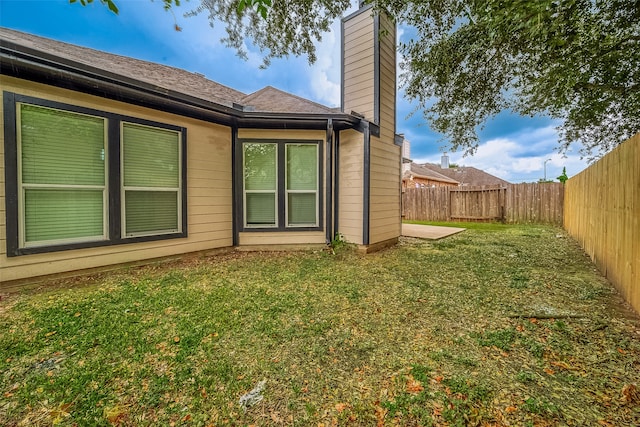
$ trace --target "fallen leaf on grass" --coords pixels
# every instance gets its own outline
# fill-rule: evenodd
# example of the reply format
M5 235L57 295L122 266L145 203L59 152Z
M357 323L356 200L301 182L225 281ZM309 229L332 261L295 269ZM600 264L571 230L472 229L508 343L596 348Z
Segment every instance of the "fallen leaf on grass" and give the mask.
M119 405L111 407L104 407L103 414L108 421L112 424L117 424L124 420L127 415L125 410L126 409Z
M62 403L57 407L48 412L51 419L53 425L56 425L62 422L63 418L70 416L70 409L72 405L71 403Z
M436 403L434 406L432 413L433 418L434 417L438 417L442 415L442 409L443 409L440 405Z
M335 407L336 411L340 413L344 411L348 406L347 404L343 403L339 403L335 405Z
M382 427L384 426L384 422L387 412L387 410L376 404L375 411L376 413L377 427Z
M566 363L565 362L551 361L550 364L563 369L568 370L572 370L573 368Z
M622 398L623 402L628 403L633 403L640 404L640 391L635 384L627 384L622 388L621 392L623 397Z
M517 408L514 406L509 406L504 410L508 413L512 413L517 411Z
M407 378L407 382L406 389L408 393L416 395L424 390L424 386L422 386L421 382L413 378L410 374Z

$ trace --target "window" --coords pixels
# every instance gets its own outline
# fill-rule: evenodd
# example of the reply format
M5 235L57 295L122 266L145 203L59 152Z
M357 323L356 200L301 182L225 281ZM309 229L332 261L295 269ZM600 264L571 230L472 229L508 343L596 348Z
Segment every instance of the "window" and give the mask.
M21 223L20 232L20 245L26 247L107 239L105 208L107 204L105 153L106 129L105 119L21 103L18 107L19 157L19 202Z
M318 226L318 147L319 146L307 144L286 144L286 157L287 165L286 176L287 226Z
M180 137L179 132L128 123L122 123L122 168L123 230L123 237L179 232L180 220L180 165Z
M270 143L245 143L243 147L244 169L244 203L245 225L249 227L277 227L277 145Z
M320 153L321 147L319 141L278 141L274 142L248 141L242 143L242 176L244 229L319 229L321 221L320 196L321 157Z
M185 166L186 132L184 128L4 92L5 104L5 152L7 208L7 255L12 256L61 250L186 236L186 211Z

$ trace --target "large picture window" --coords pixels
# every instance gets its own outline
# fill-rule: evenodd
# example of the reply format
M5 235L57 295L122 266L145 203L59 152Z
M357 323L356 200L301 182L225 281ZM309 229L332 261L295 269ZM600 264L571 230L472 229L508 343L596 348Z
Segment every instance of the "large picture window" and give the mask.
M7 209L7 255L11 256L70 249L186 236L185 169L186 129L178 127L24 96L5 92L5 153Z
M320 143L316 141L244 141L242 148L243 229L318 229L320 225L320 186L321 166Z

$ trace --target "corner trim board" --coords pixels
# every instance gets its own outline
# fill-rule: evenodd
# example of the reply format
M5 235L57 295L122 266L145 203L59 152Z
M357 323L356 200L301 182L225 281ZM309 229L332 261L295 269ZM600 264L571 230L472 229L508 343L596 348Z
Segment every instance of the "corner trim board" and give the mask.
M363 245L369 245L370 239L370 148L371 142L369 129L369 123L365 122L364 142L363 147L364 168L363 173L363 234Z
M6 250L7 256L14 256L18 254L18 183L17 160L17 144L10 143L17 140L15 97L14 93L3 91L3 98L4 120L4 156L5 178L5 202L6 224Z

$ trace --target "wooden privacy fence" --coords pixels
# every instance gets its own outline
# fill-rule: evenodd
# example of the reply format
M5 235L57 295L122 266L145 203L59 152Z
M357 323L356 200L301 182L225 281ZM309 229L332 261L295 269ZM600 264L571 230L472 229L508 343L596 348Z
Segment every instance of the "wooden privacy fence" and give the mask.
M640 313L640 134L637 134L585 170L567 181L567 195L564 219L565 228L581 245L601 271L620 291L626 300Z
M512 223L545 223L562 225L563 217L564 188L561 183L535 183L533 184L514 184L501 187L446 187L424 188L410 188L403 190L403 218L409 220L442 221L500 221Z

